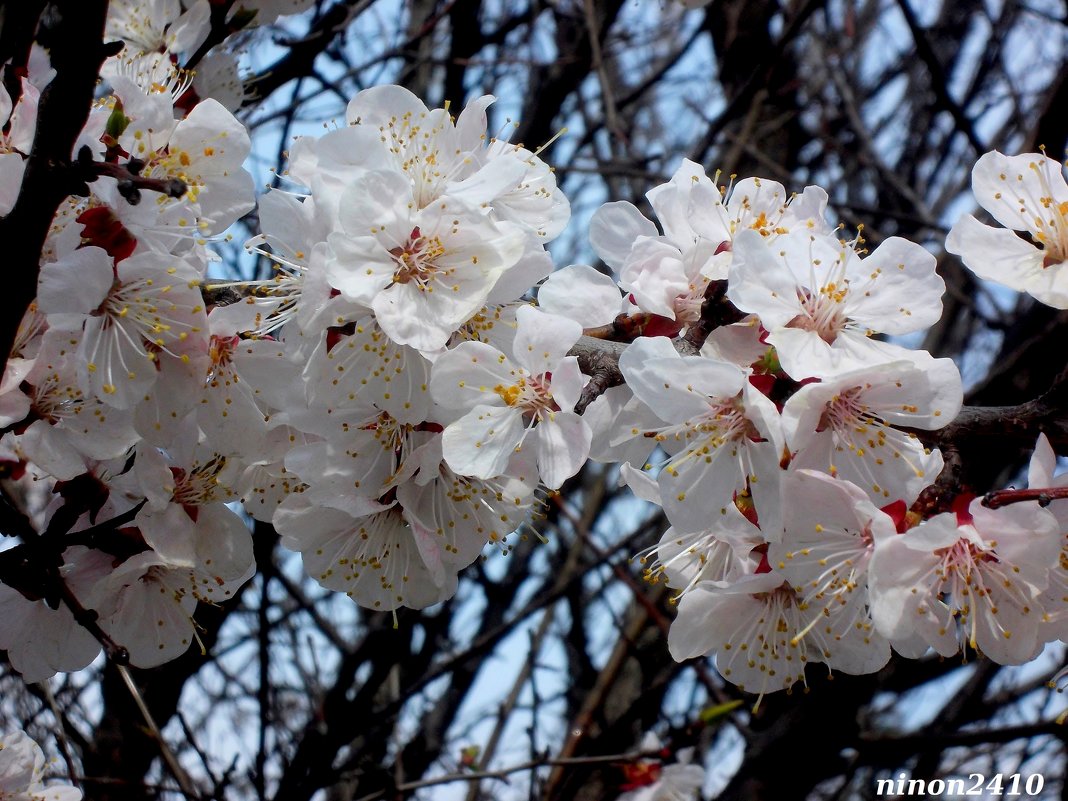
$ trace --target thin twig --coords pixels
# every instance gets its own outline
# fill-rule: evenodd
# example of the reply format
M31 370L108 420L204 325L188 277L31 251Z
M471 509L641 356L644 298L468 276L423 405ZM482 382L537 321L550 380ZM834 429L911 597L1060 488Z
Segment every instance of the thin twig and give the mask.
M189 798L196 798L200 797L193 783L180 764L172 750L166 742L149 709L127 668L121 664L115 666L140 711L149 731L158 744L162 758L184 794Z
M66 734L63 714L59 708L51 689L49 680L45 680L39 683L48 705L57 723L55 735L67 768L68 777L73 784L76 780L76 774L74 762L68 739Z

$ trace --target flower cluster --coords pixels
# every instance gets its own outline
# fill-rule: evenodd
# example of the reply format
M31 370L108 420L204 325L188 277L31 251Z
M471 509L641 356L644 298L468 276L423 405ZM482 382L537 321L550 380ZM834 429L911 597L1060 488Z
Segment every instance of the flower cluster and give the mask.
M900 238L887 238L869 253L858 239L843 243L824 221L825 194L815 186L792 198L775 182L749 178L719 193L698 167L686 162L670 181L647 194L659 227L628 204L609 203L593 217L590 240L628 294L626 301L659 335L636 337L618 359L625 385L611 389L590 405L594 459L623 462L622 477L638 495L661 506L671 526L658 544L642 554L649 580L668 582L679 608L668 641L677 660L711 653L725 678L759 695L804 681L808 662L856 675L881 669L893 650L914 658L932 648L946 657L970 647L1003 663L1023 664L1059 633L1049 622L1064 618L1062 547L1062 526L1034 501L993 511L967 495L958 498L955 511L924 519L909 510L942 470L942 455L920 437L952 422L962 405L961 379L953 363L878 338L920 331L940 318L943 283L927 250ZM686 346L717 292L723 292L741 319L713 330L698 350Z
M1003 663L1024 663L1066 632L1065 528L1056 509L1023 502L995 510L962 495L950 511L926 516L918 500L944 466L931 434L955 419L964 396L954 363L889 341L938 321L944 284L927 249L893 236L868 252L860 236L845 242L827 220L828 193L814 185L793 196L778 182L749 177L724 188L691 161L647 195L655 223L629 203L609 202L590 221L590 242L609 271L579 264L555 271L545 246L566 227L570 207L539 154L487 134L488 95L454 116L393 85L370 88L353 97L337 130L293 143L286 185L258 200L259 232L246 245L270 271L262 280L228 283L207 278L213 239L256 206L251 178L242 168L251 142L231 110L243 99L233 64L217 62L194 77L178 66L200 52L211 31L208 0L111 2L107 30L127 47L103 67L107 85L71 156L92 181L58 210L42 255L36 301L27 312L0 384L0 456L17 480L46 489L21 549L54 549L59 573L0 588L0 648L30 681L88 665L104 643L145 668L177 657L196 639L195 606L229 599L256 570L247 516L273 525L313 579L371 609L420 608L452 597L461 569L524 526L547 491L557 490L591 458L616 464L633 493L662 507L671 528L643 554L648 578L674 587L678 610L668 641L676 659L713 654L724 677L757 694L792 687L812 661L852 674L878 670L895 650L907 656L977 650ZM1059 166L1039 154L1008 158L995 153L981 158L973 177L980 202L1003 224L1033 233L1034 245L965 217L947 243L973 270L1062 308L1068 194ZM15 205L46 65L37 54L17 99L0 90L0 215ZM579 368L600 337L616 339L619 380L607 390ZM265 22L307 4L238 2L228 26ZM1031 482L1052 486L1054 456L1044 441L1036 451Z

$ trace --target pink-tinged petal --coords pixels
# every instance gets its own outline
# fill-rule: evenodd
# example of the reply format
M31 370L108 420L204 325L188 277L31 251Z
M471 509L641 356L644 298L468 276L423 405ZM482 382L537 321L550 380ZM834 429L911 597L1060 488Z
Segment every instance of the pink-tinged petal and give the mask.
M811 383L803 386L786 401L781 414L781 421L786 443L790 450L795 453L809 446L816 438L818 429L827 404L835 391L835 385L826 386L819 383Z
M922 552L934 551L951 546L964 536L963 530L958 524L956 515L952 513L943 513L928 519L918 526L909 529L898 539L908 548Z
M782 485L783 507L791 511L786 518L784 544L816 542L827 537L819 537L826 532L840 536L847 534L857 538L868 529L876 539L896 535L893 521L872 503L862 489L851 482L833 478L825 473L811 470L796 470L785 475Z
M797 328L780 328L772 331L766 338L767 343L775 347L781 367L793 378L799 381L809 377L828 378L874 365L910 358L911 351L899 345L870 338L864 332L850 328L841 331L832 344L827 343L815 332Z
M138 514L134 522L141 532L146 542L164 562L173 567L193 567L197 565L197 557L195 545L195 532L196 524L185 509L176 503L168 503L160 510L155 510L145 506Z
M709 591L706 587L698 585L695 589L683 596L678 605L678 613L669 630L668 645L672 657L677 663L687 659L706 655L720 644L716 623L730 606L721 601L720 596ZM738 596L733 599L734 603L745 606L746 602L743 597Z
M1026 613L1011 602L1015 599L1005 593L999 588L992 588L990 601L997 605L997 615L987 614L975 614L975 645L983 655L1000 665L1022 665L1035 659L1041 651L1044 644L1038 640L1039 614L1037 604L1034 610Z
M447 570L442 586L438 586L431 577L415 543L411 527L399 507L394 506L370 515L352 516L337 510L308 504L308 500L291 494L279 507L274 518L285 547L301 552L306 572L324 587L344 592L362 606L384 612L402 606L421 608L449 597L456 591L455 574Z
M811 185L805 188L800 195L793 197L789 204L789 216L792 220L791 227L796 229L799 225L814 231L827 230L827 225L825 217L829 199L826 190L819 186Z
M138 403L158 378L154 354L149 354L142 341L131 339L127 331L115 325L105 325L107 318L94 316L87 319L78 352L79 386L110 406L119 409L127 409Z
M635 241L642 237L657 237L659 232L654 224L645 217L633 204L623 201L605 203L593 215L590 222L590 242L598 256L610 267L617 271L622 267Z
M588 458L592 436L590 429L584 420L572 412L549 412L539 423L536 429L537 439L537 463L542 482L548 489L558 489L566 479L577 473Z
M633 294L636 303L642 310L675 319L674 301L680 295L686 294L690 287L690 278L686 273L683 253L678 247L658 238L645 238L636 242L620 272L620 284L624 290Z
M445 428L442 441L443 457L451 469L458 474L487 479L503 474L513 453L523 439L525 426L520 411L508 406L499 407L480 405L458 420Z
M699 441L695 446L695 452L687 452L664 468L658 476L658 484L665 511L672 524L684 534L706 530L709 523L708 509L704 505L707 499L720 499L724 502L746 488L748 472L743 469L741 447L735 442L728 441L718 447L709 446L706 454Z
M538 303L541 308L550 313L564 316L576 321L583 327L594 327L610 323L622 311L622 298L620 290L612 278L587 265L575 264L559 270L548 277L538 290Z
M380 170L389 163L389 154L376 129L365 126L351 126L323 134L321 138L297 137L290 151L290 175L294 180L311 188L316 202L328 223L334 223L337 218L341 196L353 183L369 171Z
M85 628L78 624L67 606L63 603L55 610L50 609L44 600L30 601L18 591L4 584L0 584L0 649L4 650L11 665L27 683L46 681L58 671L73 672L88 666L100 651L100 645ZM4 786L3 780L10 776L11 764L0 761L0 787ZM0 747L6 757L12 744L6 734ZM69 566L72 548L68 550L65 557ZM111 566L108 558L104 571Z
M591 458L600 462L625 463L638 466L643 465L653 448L652 441L642 436L643 432L659 428L664 423L647 406L634 398L631 389L624 384L617 387L611 387L588 406L582 415L595 435L591 449Z
M765 339L768 344L774 347L782 369L797 382L810 377L821 377L841 370L862 366L850 360L843 365L843 355L840 348L838 353L814 331L809 331L798 328L778 328L772 330Z
M220 176L226 168L239 168L250 152L251 143L248 131L228 110L215 100L207 99L197 104L184 119L178 123L170 140L170 149L176 151L186 151L197 156L200 160L218 163ZM214 144L211 155L204 154L203 150L207 141Z
M173 569L154 551L145 551L125 561L103 580L100 597L102 603L95 607L101 614L101 627L129 650L131 664L145 668L157 666L175 658L187 650L193 639L192 614L197 601L189 591L188 570Z
M69 437L45 420L34 421L21 435L14 436L14 445L22 457L32 462L55 478L64 481L69 480L86 471L86 461L80 452L73 447Z
M6 126L9 120L13 107L12 99L6 88L0 88L0 126Z
M949 424L958 414L963 403L963 390L959 370L950 358L935 359L923 351L917 351L909 362L893 362L868 373L871 378L871 386L864 394L864 403L883 419L895 425L934 431Z
M211 31L211 7L208 0L197 0L172 24L168 27L166 40L167 50L172 53L184 53L195 51L204 42Z
M742 578L727 587L717 587L718 582L704 582L683 597L679 604L678 616L669 633L669 649L675 659L679 660L711 651L715 653L717 668L724 677L749 693L766 693L788 688L802 678L806 661L820 661L823 655L815 648L807 646L808 638L800 637L798 613L792 590L784 586L782 576L772 572Z
M760 340L762 334L758 319L754 316L750 316L735 324L721 326L712 331L701 350L702 356L747 367L765 356L770 349L768 345Z
M201 601L222 601L229 597L254 574L256 570L251 533L243 520L223 503L214 503L198 506L198 517L194 540L200 578L194 591Z
M781 541L785 517L790 513L781 503L781 481L784 474L780 467L780 461L782 457L782 447L770 442L745 444L746 458L743 463L747 473L748 483L762 536L768 543Z
M726 206L729 217L738 222L739 226L753 230L768 238L775 233L774 225L782 216L789 198L784 186L777 181L756 177L749 177L736 182L732 188Z
M744 409L747 418L752 421L761 437L773 445L776 453L780 454L785 446L785 440L781 416L775 403L746 380L742 388Z
M24 154L29 155L35 135L37 114L40 98L40 89L27 78L22 78L22 93L18 102L12 111L8 125L7 142L14 148ZM0 119L8 119L0 114Z

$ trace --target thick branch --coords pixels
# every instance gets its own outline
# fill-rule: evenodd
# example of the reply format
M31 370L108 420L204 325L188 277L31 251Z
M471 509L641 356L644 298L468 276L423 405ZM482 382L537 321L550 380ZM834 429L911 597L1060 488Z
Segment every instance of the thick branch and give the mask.
M0 221L0 239L9 250L6 288L0 303L0 357L6 362L23 315L36 295L40 256L56 210L66 197L84 188L70 168L71 156L76 139L87 120L100 68L109 51L102 42L108 0L65 0L53 4L59 19L53 33L52 62L57 74L42 94L38 112L37 133L26 166L21 192L11 213Z

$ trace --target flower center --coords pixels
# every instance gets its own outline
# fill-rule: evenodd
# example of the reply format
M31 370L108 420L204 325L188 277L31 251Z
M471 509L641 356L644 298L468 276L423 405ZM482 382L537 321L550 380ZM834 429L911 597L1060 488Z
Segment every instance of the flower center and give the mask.
M1044 221L1040 218L1036 218L1036 224L1037 230L1034 236L1044 249L1043 268L1045 268L1068 261L1068 201L1058 204L1054 204L1052 198L1044 197L1042 203L1050 213L1049 219Z
M424 237L418 226L412 229L408 242L404 245L391 249L390 253L396 265L392 281L396 284L405 284L414 281L421 290L432 291L430 284L436 274L446 272L435 265L435 260L444 254L445 249L438 237Z
M834 396L826 406L820 421L818 430L824 430L828 428L838 431L845 429L858 428L857 433L867 433L866 425L872 421L872 416L867 406L861 402L863 387L853 387L842 391Z
M540 419L546 413L560 410L551 395L549 385L552 376L547 373L537 376L524 375L514 384L507 386L499 384L494 387L494 391L508 406L520 408L528 420L536 418Z
M172 493L172 502L187 507L203 505L216 501L216 491L219 489L218 476L226 465L226 457L216 455L204 464L195 463L189 471L176 467L170 469L176 482Z
M240 339L236 335L224 337L212 334L209 347L209 352L211 363L208 381L210 383L218 379L221 374L227 372L231 365L235 349Z
M833 344L840 332L846 328L848 320L842 308L848 295L848 285L844 282L840 285L833 281L821 287L817 294L808 290L798 289L798 296L803 312L788 322L787 327L795 328L814 332L828 344Z
M36 415L52 424L57 424L67 418L74 416L84 404L84 399L81 392L74 386L66 384L60 380L58 373L52 373L32 388L32 409Z

